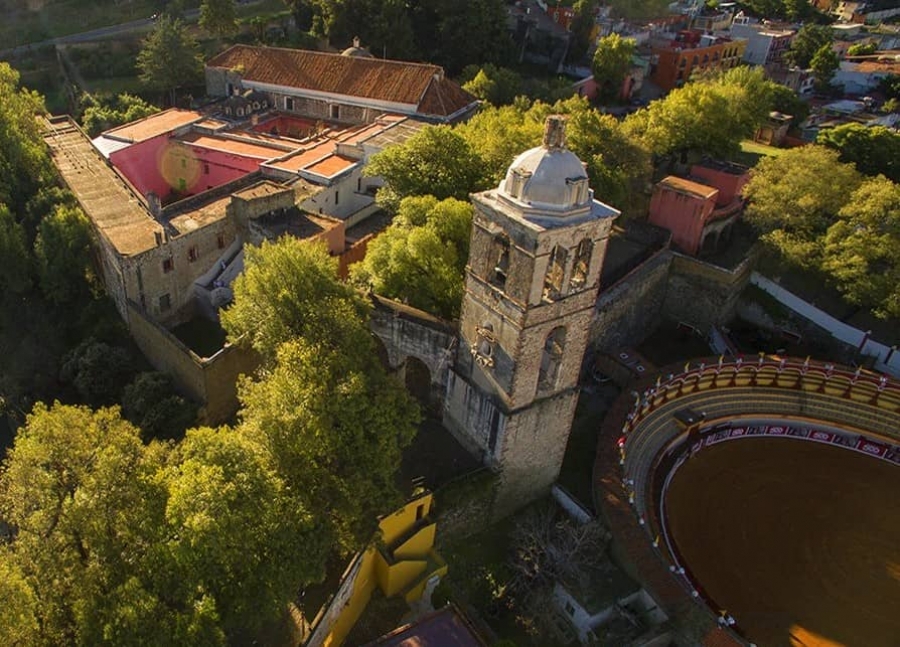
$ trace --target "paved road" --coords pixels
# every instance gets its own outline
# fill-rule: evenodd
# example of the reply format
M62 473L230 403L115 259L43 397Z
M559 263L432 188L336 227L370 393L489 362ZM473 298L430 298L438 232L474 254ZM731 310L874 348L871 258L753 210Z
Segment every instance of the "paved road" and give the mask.
M102 40L152 27L155 21L151 18L145 18L87 31L59 37L38 42L21 45L10 49L0 50L0 57L14 57L49 45L66 44ZM182 20L193 21L199 17L199 9L191 9L183 12Z

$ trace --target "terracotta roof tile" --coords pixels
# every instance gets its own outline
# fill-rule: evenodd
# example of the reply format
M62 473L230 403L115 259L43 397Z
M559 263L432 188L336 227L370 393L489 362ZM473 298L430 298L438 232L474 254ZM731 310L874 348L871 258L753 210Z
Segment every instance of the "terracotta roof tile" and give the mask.
M209 60L206 66L216 68L239 69L241 75L246 81L311 90L326 93L416 106L419 113L438 116L448 116L473 103L475 99L456 84L444 78L442 69L435 65L376 59L342 56L338 54L280 48L236 45ZM432 86L436 87L437 95L433 94Z

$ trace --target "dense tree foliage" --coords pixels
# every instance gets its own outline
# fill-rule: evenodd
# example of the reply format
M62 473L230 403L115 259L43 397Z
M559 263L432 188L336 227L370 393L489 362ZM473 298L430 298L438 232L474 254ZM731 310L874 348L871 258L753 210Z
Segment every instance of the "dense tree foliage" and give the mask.
M792 64L803 69L809 68L815 55L825 46L831 47L833 40L833 34L830 27L821 25L807 24L800 28L791 41L790 49L785 55L786 60Z
M838 151L840 155L840 161L847 163L854 163L859 171L870 176L881 174L895 182L900 182L900 133L883 126L865 126L861 124L851 123L820 131L817 139L817 143Z
M823 268L834 281L847 300L873 309L876 314L883 317L900 317L900 186L881 176L864 181L838 213L838 219L830 226L824 239L824 257Z
M181 438L188 427L192 426L196 420L197 406L177 393L170 377L162 372L142 372L122 390L121 402L123 416L141 429L145 439Z
M568 62L577 63L585 59L591 45L591 38L596 28L596 12L598 8L598 0L575 0L572 6L574 14L570 27L570 41L566 57Z
M747 220L763 233L763 240L775 247L784 256L805 267L818 267L821 262L821 239L835 219L837 213L860 184L861 178L852 165L839 163L838 152L819 146L807 146L788 150L778 157L764 157L756 166L743 194L751 200L745 213Z
M398 208L400 199L413 195L433 195L439 199L452 198L465 200L470 192L486 188L483 162L465 139L449 126L431 126L425 128L402 144L385 149L372 157L365 170L366 174L383 177L387 185L379 191L379 200L394 211Z
M246 635L281 612L298 585L319 576L321 545L299 501L289 497L265 450L245 436L230 430L193 429L178 446L142 444L137 429L121 419L116 409L91 410L57 404L49 408L38 404L21 430L0 474L0 512L14 530L14 540L0 555L0 571L11 575L4 587L15 603L12 628L23 644L217 645L248 640Z
M31 274L30 270L31 260L23 227L16 221L12 213L4 204L0 203L0 291L18 294L25 292L31 287Z
M286 238L247 251L244 274L234 283L235 303L221 317L231 339L253 345L266 359L266 368L257 381L243 380L240 389L242 429L273 455L279 474L297 496L302 495L323 538L348 550L358 548L374 528L376 514L389 511L399 498L394 482L401 449L413 438L418 410L401 384L387 374L377 358L367 320L368 306L357 292L337 279L337 260L329 257L323 246Z
M29 198L52 177L50 162L41 135L40 124L35 117L45 113L43 99L35 93L19 87L19 74L5 62L0 61L0 204L4 204L17 216L22 213Z
M607 4L612 7L613 13L617 16L629 19L637 19L658 18L663 17L668 15L668 0L608 0Z
M512 103L523 91L523 80L519 74L507 68L499 67L489 64L479 66L468 66L461 75L462 87L476 97L493 105L498 106Z
M158 112L159 108L134 95L125 93L111 97L95 97L88 95L83 104L82 126L89 136L94 137L111 128L149 116Z
M646 109L628 116L625 121L625 130L642 141L656 155L680 154L684 156L690 153L726 157L735 152L742 140L752 135L756 128L767 117L772 105L771 82L765 81L761 69L734 68L721 74L690 83L671 92L664 98L653 102Z
M632 59L636 46L636 40L622 37L614 33L599 39L592 61L592 71L601 98L608 100L618 98L625 78L632 66Z
M236 11L235 0L203 0L200 5L200 12L199 23L202 28L215 35L220 36L230 36L236 33L238 28Z
M161 16L157 22L153 31L145 41L137 61L141 81L151 90L168 93L173 104L175 91L199 82L202 78L203 68L203 61L196 41L190 36L182 23L167 16Z
M810 62L810 68L813 73L816 90L820 92L827 92L830 88L833 77L839 66L840 61L836 52L832 49L831 45L827 44L821 47L815 54Z
M381 295L401 300L413 306L449 320L458 318L463 294L465 266L467 261L472 220L472 207L470 203L450 198L442 201L430 196L404 198L390 227L371 242L364 260L351 268L354 280Z
M39 280L44 295L55 304L65 304L88 298L95 282L90 223L80 208L58 205L53 212L42 220L39 226L34 250L37 263Z

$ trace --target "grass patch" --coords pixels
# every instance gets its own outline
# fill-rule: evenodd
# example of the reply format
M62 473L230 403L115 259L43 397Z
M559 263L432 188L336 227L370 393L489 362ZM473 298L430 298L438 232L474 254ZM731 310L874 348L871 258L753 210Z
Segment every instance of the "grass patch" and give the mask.
M778 148L755 142L748 140L741 141L741 151L735 157L735 161L750 166L755 166L760 159L765 156L778 156L784 153L786 149Z

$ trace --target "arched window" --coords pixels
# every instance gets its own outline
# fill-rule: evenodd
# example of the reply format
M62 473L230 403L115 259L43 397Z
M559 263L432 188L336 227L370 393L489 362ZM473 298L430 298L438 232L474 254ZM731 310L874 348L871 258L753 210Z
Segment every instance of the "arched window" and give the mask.
M489 265L488 274L488 279L491 284L501 289L505 288L507 278L509 269L510 245L510 240L506 234L497 234L493 239L489 256L489 261L493 265Z
M559 369L564 351L566 338L566 331L565 327L559 326L550 331L546 339L542 355L538 383L538 390L551 390L556 388L559 374Z
M545 276L543 292L543 299L551 301L555 301L562 296L567 258L567 250L563 247L557 244L552 251Z
M586 238L579 242L576 248L569 288L572 291L584 288L588 277L593 246L593 242L590 238Z

